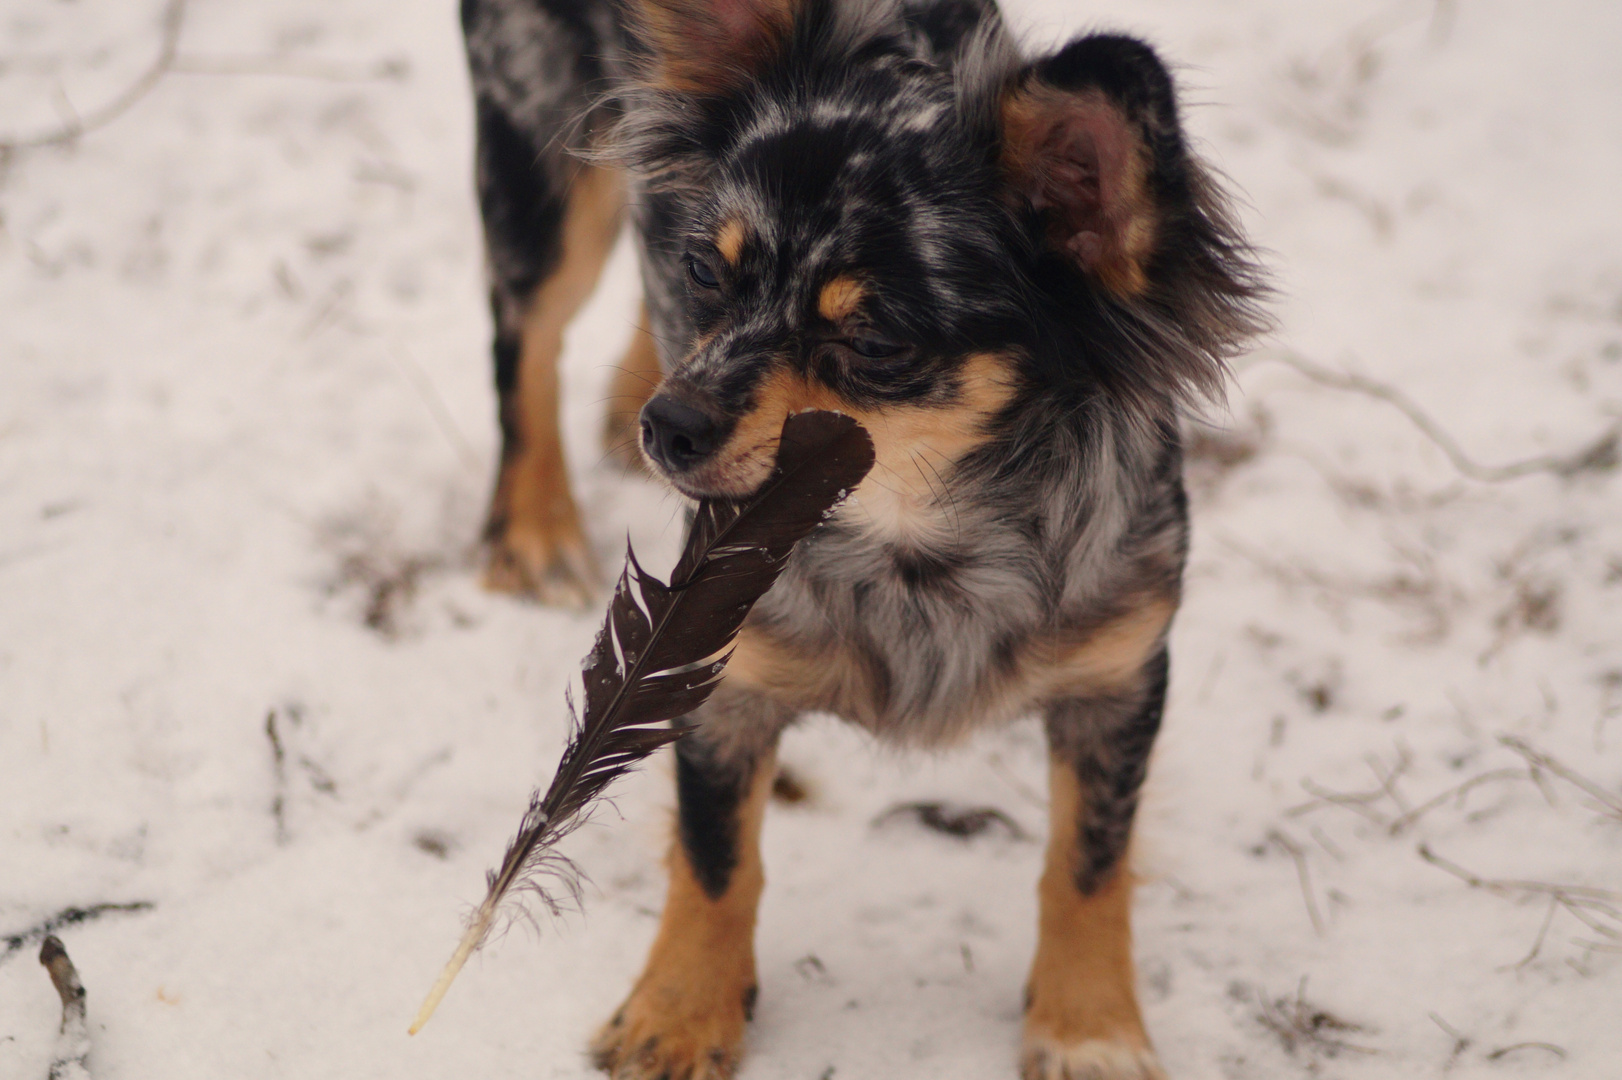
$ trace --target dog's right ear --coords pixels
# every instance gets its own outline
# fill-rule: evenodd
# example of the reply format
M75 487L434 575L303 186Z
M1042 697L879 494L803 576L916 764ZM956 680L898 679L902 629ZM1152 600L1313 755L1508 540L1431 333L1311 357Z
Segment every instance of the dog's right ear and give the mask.
M1097 34L1077 39L1055 53L1027 64L1004 88L1000 97L1001 163L1009 198L1031 223L1042 254L1073 267L1098 297L1113 302L1116 318L1103 324L1121 330L1111 348L1092 350L1097 371L1105 372L1128 401L1159 401L1165 396L1220 395L1225 361L1269 325L1257 304L1268 296L1264 275L1235 223L1220 187L1189 149L1182 133L1172 75L1147 44L1121 35ZM1107 371L1099 355L1117 358Z
M628 0L627 6L655 60L655 81L668 89L695 94L723 93L743 85L779 50L793 29L796 0Z
M1118 35L1094 35L1076 40L1056 54L1031 64L1005 94L1002 103L1004 169L1015 195L1043 216L1047 243L1118 297L1134 298L1148 289L1148 268L1162 241L1163 217L1179 208L1166 205L1169 187L1187 167L1178 127L1174 92L1169 74L1148 45Z

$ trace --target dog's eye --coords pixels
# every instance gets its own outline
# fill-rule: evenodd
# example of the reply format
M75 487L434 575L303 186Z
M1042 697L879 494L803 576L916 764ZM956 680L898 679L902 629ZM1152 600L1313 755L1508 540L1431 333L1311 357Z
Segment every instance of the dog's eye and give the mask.
M905 346L879 337L863 336L849 339L846 344L861 357L872 359L880 359L895 356L904 350Z
M694 282L705 289L714 289L720 286L719 278L707 263L695 256L687 255L688 274Z

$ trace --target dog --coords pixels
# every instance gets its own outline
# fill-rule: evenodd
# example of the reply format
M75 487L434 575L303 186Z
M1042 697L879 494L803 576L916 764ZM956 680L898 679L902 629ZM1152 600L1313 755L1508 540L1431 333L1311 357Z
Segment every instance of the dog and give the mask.
M779 734L807 710L829 711L897 744L937 747L978 728L1040 713L1050 744L1051 821L1019 1066L1025 1080L1161 1078L1135 999L1126 848L1168 684L1167 634L1178 600L1188 538L1179 417L1222 392L1226 361L1263 328L1264 279L1219 186L1183 138L1173 80L1150 46L1126 36L1093 33L1040 57L1024 57L989 0L466 0L461 4L477 108L477 182L487 241L503 451L488 522L488 585L559 603L583 603L595 575L568 487L557 431L557 360L564 328L591 289L628 209L638 239L645 296L639 332L616 379L605 437L639 446L648 468L688 498L747 496L769 475L783 418L808 407L850 414L873 435L878 464L837 514L802 544L745 625L723 683L676 746L677 820L666 909L643 975L591 1045L596 1065L620 1080L719 1080L734 1075L757 990L752 934L763 880L758 844Z

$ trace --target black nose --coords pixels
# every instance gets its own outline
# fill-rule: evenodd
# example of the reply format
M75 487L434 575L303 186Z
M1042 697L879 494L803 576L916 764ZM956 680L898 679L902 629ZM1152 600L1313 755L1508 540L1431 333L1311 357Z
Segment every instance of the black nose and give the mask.
M699 463L715 450L720 440L720 426L704 413L661 393L645 403L640 415L642 443L645 450L657 463L670 472L681 472Z

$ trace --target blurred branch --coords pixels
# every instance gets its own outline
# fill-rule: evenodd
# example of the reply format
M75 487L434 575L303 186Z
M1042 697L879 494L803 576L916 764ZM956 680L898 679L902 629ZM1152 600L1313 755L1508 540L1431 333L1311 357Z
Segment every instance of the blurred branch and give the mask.
M247 75L310 79L342 83L406 79L411 73L410 61L402 57L393 57L369 63L358 63L266 55L186 55L175 58L170 67L173 74L238 76Z
M1292 859L1295 865L1303 898L1310 921L1316 934L1321 937L1326 931L1326 927L1317 905L1312 887L1306 852L1299 844L1279 830L1273 829L1268 832L1266 841L1276 846Z
M1395 836L1418 821L1421 817L1452 799L1458 800L1461 805L1465 795L1476 787L1491 782L1508 779L1532 779L1527 770L1516 768L1502 768L1483 773L1447 789L1416 807L1409 810L1390 822L1388 827L1390 835Z
M1622 422L1614 423L1595 439L1575 451L1565 454L1547 454L1501 465L1484 465L1473 459L1449 433L1411 398L1395 386L1359 374L1336 371L1322 366L1292 351L1283 350L1258 357L1287 365L1313 382L1335 389L1357 393L1385 402L1404 414L1414 426L1440 449L1459 473L1471 479L1484 482L1502 482L1537 473L1547 473L1566 478L1588 472L1607 471L1622 463Z
M271 56L180 56L179 43L187 0L168 0L160 19L161 35L158 53L148 67L123 91L102 107L79 115L69 102L70 120L55 129L31 135L0 138L0 153L71 143L89 132L109 124L129 110L169 74L213 75L258 75L314 79L335 82L355 82L406 79L410 73L410 61L397 57L361 64Z
M12 955L21 950L31 941L52 935L56 930L94 920L108 913L137 913L151 910L154 906L150 901L136 901L125 903L101 903L86 907L69 907L58 912L32 927L15 933L0 936L0 962L4 962Z
M106 125L122 115L154 88L172 68L175 61L184 17L186 0L169 0L161 17L161 40L158 54L146 70L129 86L110 102L99 108L75 117L57 129L31 136L0 139L0 153L70 143L86 133Z
M1576 786L1600 803L1606 816L1622 821L1622 800L1598 785L1552 757L1536 750L1523 740L1515 736L1503 735L1498 739L1501 744L1523 757L1534 770L1545 770Z
M1509 899L1518 900L1533 896L1546 896L1595 932L1614 943L1622 939L1622 892L1581 885L1568 885L1525 880L1483 878L1434 853L1427 844L1420 844L1417 850L1423 860L1453 875L1472 887Z
M1373 1033L1369 1027L1340 1018L1322 1007L1311 1004L1304 996L1307 980L1303 976L1293 997L1272 998L1264 994L1258 994L1256 1020L1278 1038L1286 1053L1295 1056L1299 1052L1310 1058L1334 1058L1343 1052L1373 1055L1379 1052L1374 1048L1347 1042L1345 1036L1352 1034ZM1317 1068L1311 1067L1310 1072L1316 1076Z

